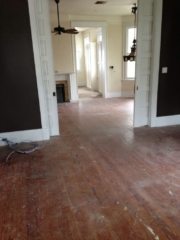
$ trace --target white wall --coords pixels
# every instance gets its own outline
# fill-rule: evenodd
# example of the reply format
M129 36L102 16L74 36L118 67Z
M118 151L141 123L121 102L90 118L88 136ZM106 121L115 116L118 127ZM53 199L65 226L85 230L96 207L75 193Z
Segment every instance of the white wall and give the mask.
M121 90L121 85L122 65L122 25L120 24L109 24L108 26L107 35L108 33L107 40L107 45L108 45L107 49L107 53L108 59L107 58L108 68L108 84L107 88L108 92L120 92ZM113 69L109 69L109 66L113 66L115 68Z
M74 72L74 67L72 51L72 39L71 34L67 34L55 35L53 32L52 34L52 39L54 58L54 70L55 72L64 73ZM67 22L63 22L63 27L67 29L71 28L70 27L70 22L68 21L69 22L65 21ZM56 23L52 23L51 26L52 31L57 25Z

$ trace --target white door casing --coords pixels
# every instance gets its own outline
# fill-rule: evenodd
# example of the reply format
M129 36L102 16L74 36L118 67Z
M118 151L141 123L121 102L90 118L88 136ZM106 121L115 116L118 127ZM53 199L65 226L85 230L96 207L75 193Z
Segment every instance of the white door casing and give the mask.
M159 71L160 59L160 54L161 38L162 16L163 4L163 0L159 0L154 2L154 18L153 23L154 21L153 35L152 54L152 62L151 73L150 92L150 99L149 118L149 126L153 127L158 126L159 119L164 119L162 118L157 118L157 105L158 85ZM171 120L169 123L169 117L165 120L165 124L163 124L163 120L162 123L160 120L159 126L163 125L171 125Z
M137 46L136 69L135 91L134 114L134 127L140 127L138 126L148 125L149 105L150 107L149 101L150 83L151 63L152 41L153 14L153 0L139 0L138 3L137 26Z
M102 81L102 42L98 42L97 46L98 48L98 90L101 94L102 92L102 84L103 86Z
M32 27L37 30L37 37L39 48L39 56L41 64L41 74L43 79L41 87L42 88L44 92L44 96L46 100L46 120L48 125L49 131L50 136L59 135L59 126L58 115L57 102L56 93L54 69L53 59L52 44L51 31L50 26L49 5L49 1L47 0L28 0L29 4L29 6L34 7L35 14L34 15L36 22L33 21L31 28ZM35 22L37 26L34 26ZM30 18L32 18L31 15L30 13ZM32 13L33 9L31 9Z
M102 63L103 65L102 60L102 41L99 41L99 37L103 34L102 33L101 29L98 29L97 32L97 63L98 69L97 74L98 72L98 90L101 94L102 92Z
M87 44L85 47L85 62L86 78L86 86L89 88L91 88L91 78L90 74L91 76L90 70L91 72L91 61L90 57L91 59L90 50L90 44Z

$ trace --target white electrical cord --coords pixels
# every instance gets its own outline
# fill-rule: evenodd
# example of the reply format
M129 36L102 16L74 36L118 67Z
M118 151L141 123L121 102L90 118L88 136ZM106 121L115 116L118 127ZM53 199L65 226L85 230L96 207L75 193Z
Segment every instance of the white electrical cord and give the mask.
M35 143L30 140L25 140L19 143L15 143L10 141L6 138L4 138L0 137L1 140L2 138L2 141L6 142L10 149L13 150L7 157L6 160L6 162L11 162L9 161L8 161L11 155L16 152L19 153L24 154L28 154L33 152L39 149L44 147L45 145L53 140L60 139L60 137L53 138L50 140L46 142L44 142L40 147L39 145ZM24 150L24 151L17 148L14 146L26 144L29 143L32 147L32 148L28 150ZM3 162L2 164L4 164Z
M15 151L13 151L7 156L6 161L6 162L10 162L8 160L13 153L15 153Z

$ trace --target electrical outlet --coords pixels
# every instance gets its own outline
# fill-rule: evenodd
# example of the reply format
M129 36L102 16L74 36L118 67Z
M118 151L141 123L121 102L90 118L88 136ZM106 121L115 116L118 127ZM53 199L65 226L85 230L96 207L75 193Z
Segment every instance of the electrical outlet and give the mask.
M164 74L168 72L168 68L167 67L163 67L162 70L163 75Z

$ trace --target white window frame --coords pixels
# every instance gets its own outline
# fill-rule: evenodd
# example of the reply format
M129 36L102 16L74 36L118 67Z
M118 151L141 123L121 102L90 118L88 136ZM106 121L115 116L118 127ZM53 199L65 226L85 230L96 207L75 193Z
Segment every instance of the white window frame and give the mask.
M77 48L76 51L76 69L78 73L82 72L82 49L81 48ZM79 65L79 70L78 67L78 63ZM79 56L79 60L78 58Z
M84 56L85 54L85 46L86 48L85 42L85 38L89 38L89 42L88 45L90 42L90 34L89 33L85 33L83 34L83 38L84 52Z
M131 49L127 49L127 45L128 31L130 28L134 28L134 24L133 22L129 22L127 23L123 23L123 56L127 54L128 53L130 53ZM122 81L134 82L135 80L135 78L128 78L127 75L127 66L126 62L122 61L123 62L122 67L123 68L122 75Z

